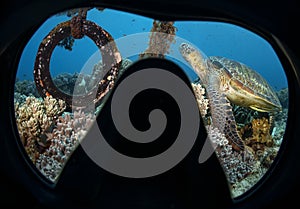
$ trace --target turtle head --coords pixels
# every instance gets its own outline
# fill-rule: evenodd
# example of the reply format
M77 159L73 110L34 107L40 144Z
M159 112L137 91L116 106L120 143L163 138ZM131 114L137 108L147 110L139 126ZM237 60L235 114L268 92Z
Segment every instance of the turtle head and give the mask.
M206 76L208 68L207 65L207 57L204 53L187 43L182 43L179 48L179 50L184 59L189 63L200 78L201 79L205 78L202 76Z

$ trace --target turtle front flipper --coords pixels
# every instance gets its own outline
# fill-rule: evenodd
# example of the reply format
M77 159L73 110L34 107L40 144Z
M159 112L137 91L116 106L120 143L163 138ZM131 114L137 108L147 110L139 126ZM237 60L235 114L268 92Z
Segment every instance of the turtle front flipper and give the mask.
M220 91L219 86L219 80L218 76L211 73L209 77L209 85L207 85L207 95L209 99L209 104L213 126L218 128L224 134L235 150L244 150L245 148L244 143L238 133L236 124L231 105L224 92Z

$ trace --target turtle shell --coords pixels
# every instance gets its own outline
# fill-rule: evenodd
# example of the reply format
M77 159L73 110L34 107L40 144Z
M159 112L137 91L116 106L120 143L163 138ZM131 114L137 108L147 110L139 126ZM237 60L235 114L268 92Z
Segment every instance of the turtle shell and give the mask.
M252 69L248 66L244 64L224 57L218 56L210 56L209 59L214 69L216 69L221 73L220 75L228 86L227 91L225 89L225 93L231 102L241 106L245 106L249 107L258 111L266 112L270 112L281 111L282 107L280 102L274 90L269 84L259 73Z

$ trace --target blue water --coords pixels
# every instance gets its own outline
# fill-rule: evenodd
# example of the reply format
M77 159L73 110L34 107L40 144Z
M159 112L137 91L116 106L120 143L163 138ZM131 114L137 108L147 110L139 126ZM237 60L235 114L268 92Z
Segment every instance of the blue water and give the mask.
M178 44L182 41L186 40L193 44L203 51L208 56L222 56L239 61L249 66L261 74L270 84L276 90L287 87L287 80L282 66L276 54L270 44L256 34L235 25L225 23L190 21L178 21L173 25L177 28L176 37L176 41L171 48L170 55L173 59L178 59L180 64L182 58L178 51ZM126 57L129 56L133 57L147 48L148 38L148 33L151 29L153 20L142 16L106 9L102 11L94 9L88 12L87 19L93 21L108 31L115 39L122 55ZM50 66L51 75L53 76L65 72L73 73L83 71L90 71L95 63L100 60L100 55L96 46L89 38L85 37L75 41L72 52L60 47L56 47L52 55ZM47 34L59 23L70 19L69 17L63 16L53 16L46 21L36 32L24 49L18 67L17 78L21 80L33 80L33 68L36 54L40 43ZM184 64L183 67L191 78L195 77L195 73Z

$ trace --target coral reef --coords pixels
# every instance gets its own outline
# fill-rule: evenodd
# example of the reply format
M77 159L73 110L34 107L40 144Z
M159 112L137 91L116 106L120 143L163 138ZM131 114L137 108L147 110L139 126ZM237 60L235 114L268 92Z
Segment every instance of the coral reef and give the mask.
M100 111L102 107L98 106L95 113L91 113L80 111L72 113L66 112L66 103L62 100L53 98L51 95L44 98L44 101L41 97L37 98L33 96L31 90L36 92L36 88L31 88L24 93L24 88L19 88L25 83L35 86L33 81L18 81L16 84L14 101L15 105L15 115L20 138L29 157L32 161L45 177L54 182L57 180L65 164L84 136L90 126L96 117L96 113ZM53 81L58 88L68 94L84 94L98 84L98 80L104 76L102 63L101 61L94 67L92 75L76 73L72 74L68 73L61 74L55 77ZM123 59L119 75L123 73L132 62L130 59ZM73 87L84 82L83 88Z
M55 127L51 132L47 133L47 141L51 144L37 157L35 165L41 172L44 175L49 179L54 182L56 182L66 163L69 159L71 155L81 141L84 137L88 130L95 120L95 115L90 113L85 113L81 111L76 112L72 113L66 113L56 119L55 123Z
M227 177L231 185L243 179L254 171L259 165L254 156L252 149L248 147L244 150L236 151L233 147L229 142L224 133L221 133L220 130L207 122L206 129L210 140L215 148L215 151ZM198 104L199 110L203 119L206 121L209 121L209 110L208 106L209 100L205 96L205 90L199 82L192 85Z
M194 91L197 102L201 116L203 117L201 118L205 118L207 114L208 110L208 100L205 96L205 90L201 85L200 83L193 83L191 84Z
M105 75L105 71L103 70L103 66L102 61L100 61L96 64L95 64L91 73L92 74L76 73L72 74L68 73L63 73L56 76L53 80L54 83L59 90L67 94L72 95L81 95L85 94L90 91L97 86L99 82ZM127 69L130 64L132 64L132 61L126 58L125 57L122 61L117 79L118 79L121 74Z
M288 108L289 102L289 100L288 93L289 95L288 88L284 88L282 89L277 92L276 92L279 99L281 103L283 108Z
M273 163L277 155L281 145L285 131L288 113L287 105L288 103L288 93L287 89L283 89L278 92L276 92L283 107L282 111L268 115L259 114L249 117L251 121L240 125L240 132L243 139L247 147L249 146L253 150L255 157L261 166L250 175L238 182L232 185L232 196L236 197L244 193L254 186L261 177L269 170ZM244 112L245 113L250 110L245 109ZM286 100L286 102L282 101Z
M215 152L226 175L231 189L231 193L233 198L243 194L256 184L267 171L270 168L276 157L282 141L285 130L288 110L285 108L280 112L271 114L267 113L262 113L243 107L232 104L234 117L238 122L238 128L239 134L245 145L245 149L238 151L233 148L224 134L210 123L210 115L209 100L207 99L205 90L198 81L192 84L192 85L198 104L199 110L204 120L209 138L215 148ZM286 98L287 90L281 93L282 98Z
M18 92L14 92L14 103L17 104L15 103L21 104L25 102L27 97L29 97L25 95ZM32 96L32 94L28 95L31 96Z
M274 141L271 134L271 124L270 124L268 119L263 117L264 118L257 119L253 119L251 125L245 125L242 129L241 127L240 132L247 146L251 147L254 152L256 157L257 157L258 161L260 161L263 167L268 168L270 167L277 153L278 149L274 143Z
M21 94L21 95L28 96L32 96L39 97L39 94L34 83L34 82L27 80L24 80L20 81L16 81L15 83L14 92L17 92Z
M252 136L250 140L250 141L254 141L258 143L266 144L268 146L272 146L273 142L270 132L271 124L270 124L268 119L263 117L264 118L258 119L253 119L252 122Z
M38 99L32 96L26 98L24 103L15 102L15 113L16 121L21 141L25 148L31 160L35 162L40 152L50 145L47 139L46 134L50 132L53 127L53 123L59 114L60 116L65 109L66 105L63 100L58 100L54 98L50 97L46 97L45 100Z
M246 149L242 151L237 151L233 149L232 145L230 145L228 140L223 133L221 133L218 129L213 127L209 125L210 126L206 126L209 138L215 148L215 152L222 166L230 184L234 184L248 176L252 173L259 168L260 164L256 159L251 149L246 147Z
M43 99L30 96L22 103L15 101L15 116L20 138L26 152L31 160L41 172L44 175L50 180L54 182L57 180L65 164L71 155L85 135L89 128L96 118L95 114L79 111L72 113L65 112L66 105L64 101L53 98L50 96Z

